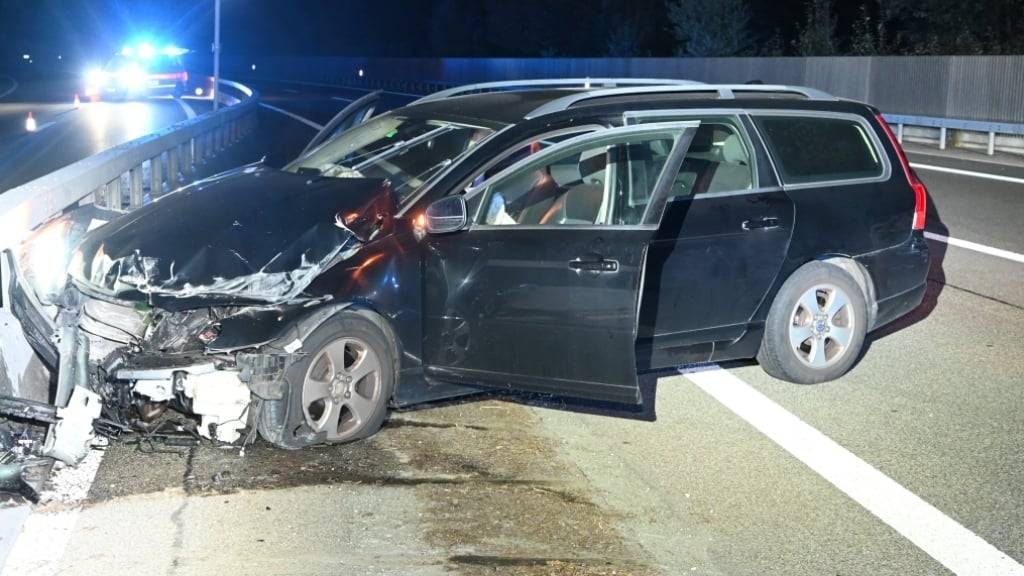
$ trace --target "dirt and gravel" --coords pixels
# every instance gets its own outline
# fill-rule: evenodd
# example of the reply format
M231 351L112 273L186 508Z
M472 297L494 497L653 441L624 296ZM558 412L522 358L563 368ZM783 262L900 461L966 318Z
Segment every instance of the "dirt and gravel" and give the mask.
M370 440L350 445L282 451L259 441L245 450L209 446L154 452L133 444L114 442L108 449L89 496L89 507L149 505L165 496L183 502L171 512L179 520L220 501L225 511L240 505L256 514L264 501L267 519L285 511L273 509L290 493L337 488L337 498L371 489L407 502L403 526L390 538L362 540L377 555L404 555L410 547L423 550L405 566L418 571L435 568L443 573L533 575L646 575L660 572L640 546L625 539L617 526L619 518L596 505L586 478L575 466L560 458L551 440L539 432L536 413L527 406L499 400L483 400L394 414L383 431ZM349 527L397 521L387 505L374 507L355 504L350 516L336 519ZM268 557L276 554L274 543L281 540L273 525L241 525L220 517L235 531L247 532ZM309 497L286 500L297 521L322 505ZM206 573L205 567L182 556L176 565L195 573ZM88 561L79 559L72 573L85 572ZM186 529L198 533L215 528L193 524ZM189 555L187 547L173 553ZM215 511L208 522L218 522Z

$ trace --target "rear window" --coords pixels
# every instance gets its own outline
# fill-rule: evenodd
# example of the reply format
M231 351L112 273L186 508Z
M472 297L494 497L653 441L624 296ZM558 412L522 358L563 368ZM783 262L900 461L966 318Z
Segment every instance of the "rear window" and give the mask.
M862 123L852 119L773 115L757 117L756 122L773 153L784 184L797 184L880 177L884 171L884 166L876 148Z

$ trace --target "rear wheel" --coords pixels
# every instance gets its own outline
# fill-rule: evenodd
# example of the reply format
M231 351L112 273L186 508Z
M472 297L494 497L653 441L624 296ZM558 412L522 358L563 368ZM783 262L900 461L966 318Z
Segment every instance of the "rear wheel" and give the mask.
M820 262L812 262L800 268L784 283L770 309L760 350L757 358L764 370L774 377L801 384L813 384L835 379L846 373L859 357L866 333L867 309L863 293L847 272L836 266Z
M283 448L294 449L318 443L345 443L368 437L380 429L385 419L396 376L393 345L388 336L372 320L353 312L343 312L318 327L303 344L304 358L290 367L285 374L286 391L284 399L265 402L260 414L259 431L265 439Z

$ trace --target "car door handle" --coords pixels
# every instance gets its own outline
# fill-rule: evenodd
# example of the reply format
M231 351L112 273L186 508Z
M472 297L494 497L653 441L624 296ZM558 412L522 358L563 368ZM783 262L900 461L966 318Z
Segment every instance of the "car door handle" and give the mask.
M618 271L618 262L615 260L604 259L594 260L587 260L575 259L568 263L569 268L578 272L609 273Z
M756 229L770 229L779 227L779 219L776 217L763 217L765 218L757 219L747 220L742 223L741 226L743 230L748 231Z

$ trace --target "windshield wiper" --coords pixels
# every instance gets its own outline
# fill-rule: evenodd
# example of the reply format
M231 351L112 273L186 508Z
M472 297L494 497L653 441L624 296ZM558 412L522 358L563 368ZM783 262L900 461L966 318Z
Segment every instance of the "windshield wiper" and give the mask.
M452 158L446 158L418 174L408 179L400 185L395 188L396 193L403 188L409 185L414 181L418 181L421 185L431 177L428 176L424 179L427 174L439 169L443 169L452 164L453 160Z
M400 149L407 149L429 140L438 135L454 130L454 126L446 125L448 126L442 126L407 141L398 142L372 157L354 166L353 169L359 171L366 166L392 156Z

